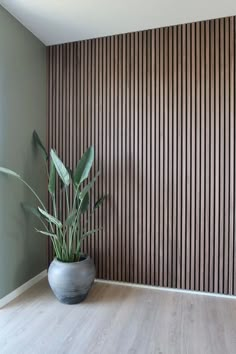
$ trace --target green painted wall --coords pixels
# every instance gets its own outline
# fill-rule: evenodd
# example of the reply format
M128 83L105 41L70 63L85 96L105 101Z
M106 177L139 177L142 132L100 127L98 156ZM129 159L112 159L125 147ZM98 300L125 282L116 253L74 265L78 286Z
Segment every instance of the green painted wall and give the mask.
M46 184L44 168L38 153L33 150L32 139L32 131L36 129L44 142L46 137L46 47L27 30L14 18L0 6L0 165L13 169L20 174L35 187L41 197L46 199ZM16 180L0 175L0 298L12 291L46 268L46 239L34 232L35 220L25 214L20 205L21 201L34 202L34 199L26 188Z

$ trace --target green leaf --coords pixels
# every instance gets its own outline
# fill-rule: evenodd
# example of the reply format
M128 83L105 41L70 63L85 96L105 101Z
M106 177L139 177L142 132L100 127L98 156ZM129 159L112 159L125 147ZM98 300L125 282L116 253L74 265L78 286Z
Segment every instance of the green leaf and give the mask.
M19 175L13 171L6 168L0 167L0 174L2 171L2 173L13 176L19 179L22 183L26 185L26 186L33 194L43 207L44 207L44 205L42 201L34 190L27 182L22 179L20 175Z
M81 213L85 213L87 211L89 204L89 193L86 193L84 196L83 200L81 201L80 208Z
M106 198L107 200L108 195L105 195L103 196L96 201L94 205L94 209L93 207L94 210L98 208L104 201Z
M81 238L82 240L90 235L95 233L103 229L104 228L100 228L98 229L94 229L87 232L83 234Z
M67 218L66 222L64 223L69 226L73 224L74 221L77 214L77 210L72 210L72 211Z
M71 168L67 166L66 167L66 168L71 178L72 180L73 178L73 172Z
M40 230L36 229L35 228L36 232L37 232L50 237L57 238L57 235L55 234Z
M39 207L38 208L38 209L41 215L45 217L47 221L48 221L56 225L56 226L60 228L62 227L62 223L56 218L45 211Z
M33 207L26 203L23 203L22 201L21 205L24 210L31 213L33 215L37 217L37 218L41 218L41 215L37 208Z
M71 180L73 180L73 172L70 168L66 166L66 168L70 176ZM60 180L60 188L63 189L64 188L64 184L62 180Z
M48 154L38 135L36 131L34 131L33 134L33 140L36 146L38 146L41 152L42 156L46 162L48 159Z
M65 186L69 186L70 182L70 176L67 169L63 163L59 158L54 150L51 150L51 157L52 159L58 174L63 182Z
M96 180L100 173L101 172L97 172L97 174L93 178L84 188L79 195L80 200L83 200L85 196L88 192L93 186Z
M78 257L80 252L81 246L81 244L79 240L77 241L76 254Z
M73 180L76 185L80 185L86 178L88 178L89 173L94 159L94 150L93 146L92 146L88 148L88 149L83 155L77 166L77 167L75 171Z
M56 169L52 159L51 158L50 165L50 174L49 179L48 190L51 195L55 195L56 179Z
M2 167L0 167L0 172L8 175L13 176L17 178L21 179L20 175L19 175L13 171L9 169Z

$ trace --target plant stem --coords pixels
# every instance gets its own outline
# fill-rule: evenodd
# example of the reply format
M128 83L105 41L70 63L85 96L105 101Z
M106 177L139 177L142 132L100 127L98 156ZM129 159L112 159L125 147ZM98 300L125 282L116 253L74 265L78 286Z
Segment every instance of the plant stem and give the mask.
M77 185L75 192L75 194L73 204L73 209L75 209L76 202L78 191L79 193L79 185Z
M22 183L26 185L27 187L33 194L39 202L45 211L47 212L47 210L44 204L37 194L29 184L21 178L19 179L23 182ZM49 222L51 229L53 232L53 227L51 223L52 222Z
M66 197L67 211L68 215L69 215L70 209L69 202L68 191L68 187L65 188Z
M37 194L30 185L21 178L20 179L28 188L34 195L37 199L45 211L47 211L45 206L42 201Z

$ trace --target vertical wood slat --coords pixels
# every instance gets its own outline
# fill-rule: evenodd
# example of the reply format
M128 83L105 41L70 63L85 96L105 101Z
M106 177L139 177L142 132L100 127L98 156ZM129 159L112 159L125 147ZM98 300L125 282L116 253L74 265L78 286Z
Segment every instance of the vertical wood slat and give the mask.
M126 236L130 246L132 245L132 248L128 250L130 259L129 272L130 275L129 280L130 282L134 282L134 248L135 250L134 244L135 240L134 233L134 224L135 214L134 209L135 179L135 168L134 164L135 158L134 141L135 132L134 115L135 93L135 48L135 38L133 32L130 36L130 50L129 54L130 56L130 61L128 66L129 74L130 96L129 105L130 118L129 120L130 122L129 129L134 133L129 135L129 131L127 131L127 139L129 140L130 148L130 155L126 157L130 168L130 192L127 197L130 202L129 206L130 210L130 217L127 221L127 224L129 224L129 234Z
M155 180L153 192L155 200L155 216L154 220L155 228L155 244L154 242L155 248L154 250L155 254L155 260L154 284L160 283L160 260L159 256L160 244L160 167L159 169L160 163L160 119L155 119L160 113L160 30L158 29L155 34L155 40L154 44L156 60L155 58L155 76L153 75L155 79L155 94L153 95L153 99L155 102L155 113L154 117L155 129L155 139L153 145L153 155L155 155L154 163L155 165L155 172L154 176Z
M138 62L139 64L138 57L138 37L139 33L137 31L134 35L134 74L134 116L131 120L133 119L134 123L134 162L133 160L134 166L134 184L135 188L133 192L134 192L134 233L135 237L134 242L134 282L137 283L138 281L138 239L137 234L138 236L138 230L139 226L137 221L139 217L138 212L139 189L138 182L138 162L139 164L138 153L139 142L138 135L138 117L139 119L138 112L139 108L138 103L139 103L138 96Z
M191 120L190 143L191 149L191 157L190 155L191 163L191 214L190 216L191 220L190 222L191 228L191 272L190 289L194 289L196 285L196 276L195 272L196 266L196 213L196 197L197 199L196 190L196 137L196 76L196 26L195 24L191 26L191 40L190 38L191 46L191 59L190 63L191 77L191 85L190 89L191 93L191 108L190 112Z
M236 126L235 121L236 88L235 17L202 22L60 45L48 48L48 147L54 147L68 166L75 168L76 162L89 145L94 144L96 156L92 172L101 170L101 176L91 196L93 202L102 194L107 193L109 197L106 203L90 221L88 226L93 227L103 224L105 231L84 242L84 250L92 255L96 264L98 277L108 279L229 294L236 294L235 199L236 192L235 179L236 164L235 143ZM63 198L61 218L65 217L65 200ZM51 246L48 248L49 260L53 257Z
M162 27L160 30L160 43L159 47L160 67L159 73L160 73L159 79L160 81L160 113L159 111L160 127L159 137L160 145L160 162L159 166L160 174L160 194L159 199L160 197L160 217L159 222L160 226L159 231L159 251L158 249L159 255L159 282L160 286L164 286L164 226L164 122L163 124L164 118L163 119L164 113L164 64L164 30Z
M178 196L177 180L178 172L178 123L177 118L178 110L177 112L178 106L177 91L178 83L177 76L178 78L177 67L178 60L177 51L177 27L174 27L173 30L172 44L173 58L173 81L172 92L173 108L172 112L173 116L173 130L172 135L173 153L172 157L173 161L172 172L173 199L173 217L172 228L173 236L172 234L173 240L172 251L173 256L172 265L173 272L172 277L172 287L177 287L177 264L178 260L177 253L177 234L178 228L177 230L178 223L177 218Z
M229 215L229 262L228 266L229 276L229 293L234 293L234 261L235 239L235 230L234 226L235 208L235 153L235 115L236 114L235 107L236 102L235 101L235 83L236 85L235 78L236 73L235 68L235 28L234 30L235 23L233 18L230 18L229 39L230 43L229 52L229 69L230 81L229 85L230 89L229 101L230 107L230 118L229 116L230 126L229 148L230 154L230 187L229 194L230 192Z
M191 245L192 237L190 224L191 212L191 176L192 178L191 171L191 154L192 146L190 138L191 138L191 127L192 123L191 106L191 94L189 94L191 91L191 41L191 31L190 24L187 25L186 42L186 93L187 99L186 112L186 147L187 145L186 152L186 208L187 208L185 216L186 218L186 279L186 288L190 290L191 276Z
M220 116L219 123L220 135L219 139L220 157L220 173L219 178L220 182L219 191L220 214L219 221L219 239L220 239L218 256L219 254L219 292L223 294L224 284L224 253L225 227L225 202L224 198L225 184L225 162L224 158L225 154L225 125L226 121L225 112L225 67L225 59L224 36L224 19L220 19L220 44L219 67L219 85L220 97L219 102Z
M219 258L220 236L219 238L220 230L219 225L220 225L219 221L220 211L220 201L219 186L220 180L219 176L220 166L219 160L220 162L220 115L219 102L220 98L219 81L219 59L220 55L219 40L219 36L220 30L219 26L220 20L216 20L215 23L215 84L215 173L215 183L214 198L215 210L214 214L215 232L215 244L214 251L215 255L214 260L214 291L219 293Z
M138 269L137 276L138 282L142 283L142 274L143 276L142 267L143 260L142 255L142 243L144 236L142 231L143 225L142 215L146 213L142 211L144 207L143 200L142 175L142 161L141 156L142 158L143 142L143 133L142 129L143 119L143 77L142 73L143 69L143 57L146 55L143 55L143 32L139 32L138 35L138 123L138 128L137 126L138 132L138 157L137 161L138 165L137 172L138 170L138 193L139 195L137 199L138 211L138 232L136 237L138 238L137 246L138 248L138 256L136 265Z
M151 200L150 211L150 260L149 264L150 266L150 270L151 284L154 285L156 276L154 271L156 258L155 256L156 246L156 221L155 214L157 206L155 195L156 184L157 180L155 159L158 152L155 145L156 139L156 124L155 120L156 110L156 101L154 98L156 94L156 45L156 31L152 29L151 36L151 41L150 45L151 51L150 55L151 57L150 69L150 73L152 73L150 80L151 80L151 87L150 100L151 98L150 107L151 111L150 124L150 150L151 157L150 164L150 196Z
M177 90L176 94L177 98L177 148L178 153L177 160L177 172L176 176L177 184L177 203L178 201L177 210L177 269L177 289L182 287L181 274L182 276L182 252L181 254L182 248L181 236L182 230L182 194L181 171L182 149L182 123L181 117L182 113L182 79L181 81L182 74L181 70L182 62L182 58L181 54L182 48L182 42L181 38L182 34L182 27L178 25L177 30L177 86Z
M200 291L200 246L199 248L200 240L200 224L199 220L200 216L200 103L201 105L200 98L200 55L200 23L196 23L196 38L195 42L196 60L196 86L195 90L196 94L196 111L195 109L196 114L195 135L195 157L196 179L196 183L195 206L195 219L196 227L195 232L196 232L194 241L195 245L195 289Z
M209 274L211 275L209 291L212 292L214 291L214 276L213 276L215 269L214 264L214 260L215 252L214 254L215 238L215 222L214 218L215 208L214 196L215 182L215 22L211 20L210 25L210 71L210 81L209 85L210 103L210 118L209 116L210 124L209 130L210 134L210 166L209 164L210 172L210 184L209 188L210 198L209 204L210 202L209 231L210 244L209 261Z

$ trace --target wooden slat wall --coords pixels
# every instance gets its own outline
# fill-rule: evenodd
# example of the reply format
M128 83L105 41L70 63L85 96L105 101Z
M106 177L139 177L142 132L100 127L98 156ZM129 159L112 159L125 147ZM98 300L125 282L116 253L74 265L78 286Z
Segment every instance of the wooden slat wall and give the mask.
M49 86L49 109L48 126L49 146L54 147L67 164L74 168L79 157L92 143L95 147L96 157L93 172L100 170L102 174L92 196L93 200L104 193L109 193L109 200L91 221L90 226L103 225L104 231L86 241L84 248L95 260L98 277L107 279L229 294L236 294L235 201L236 192L235 117L236 87L235 68L235 17L221 19L115 36L55 46L48 48Z

